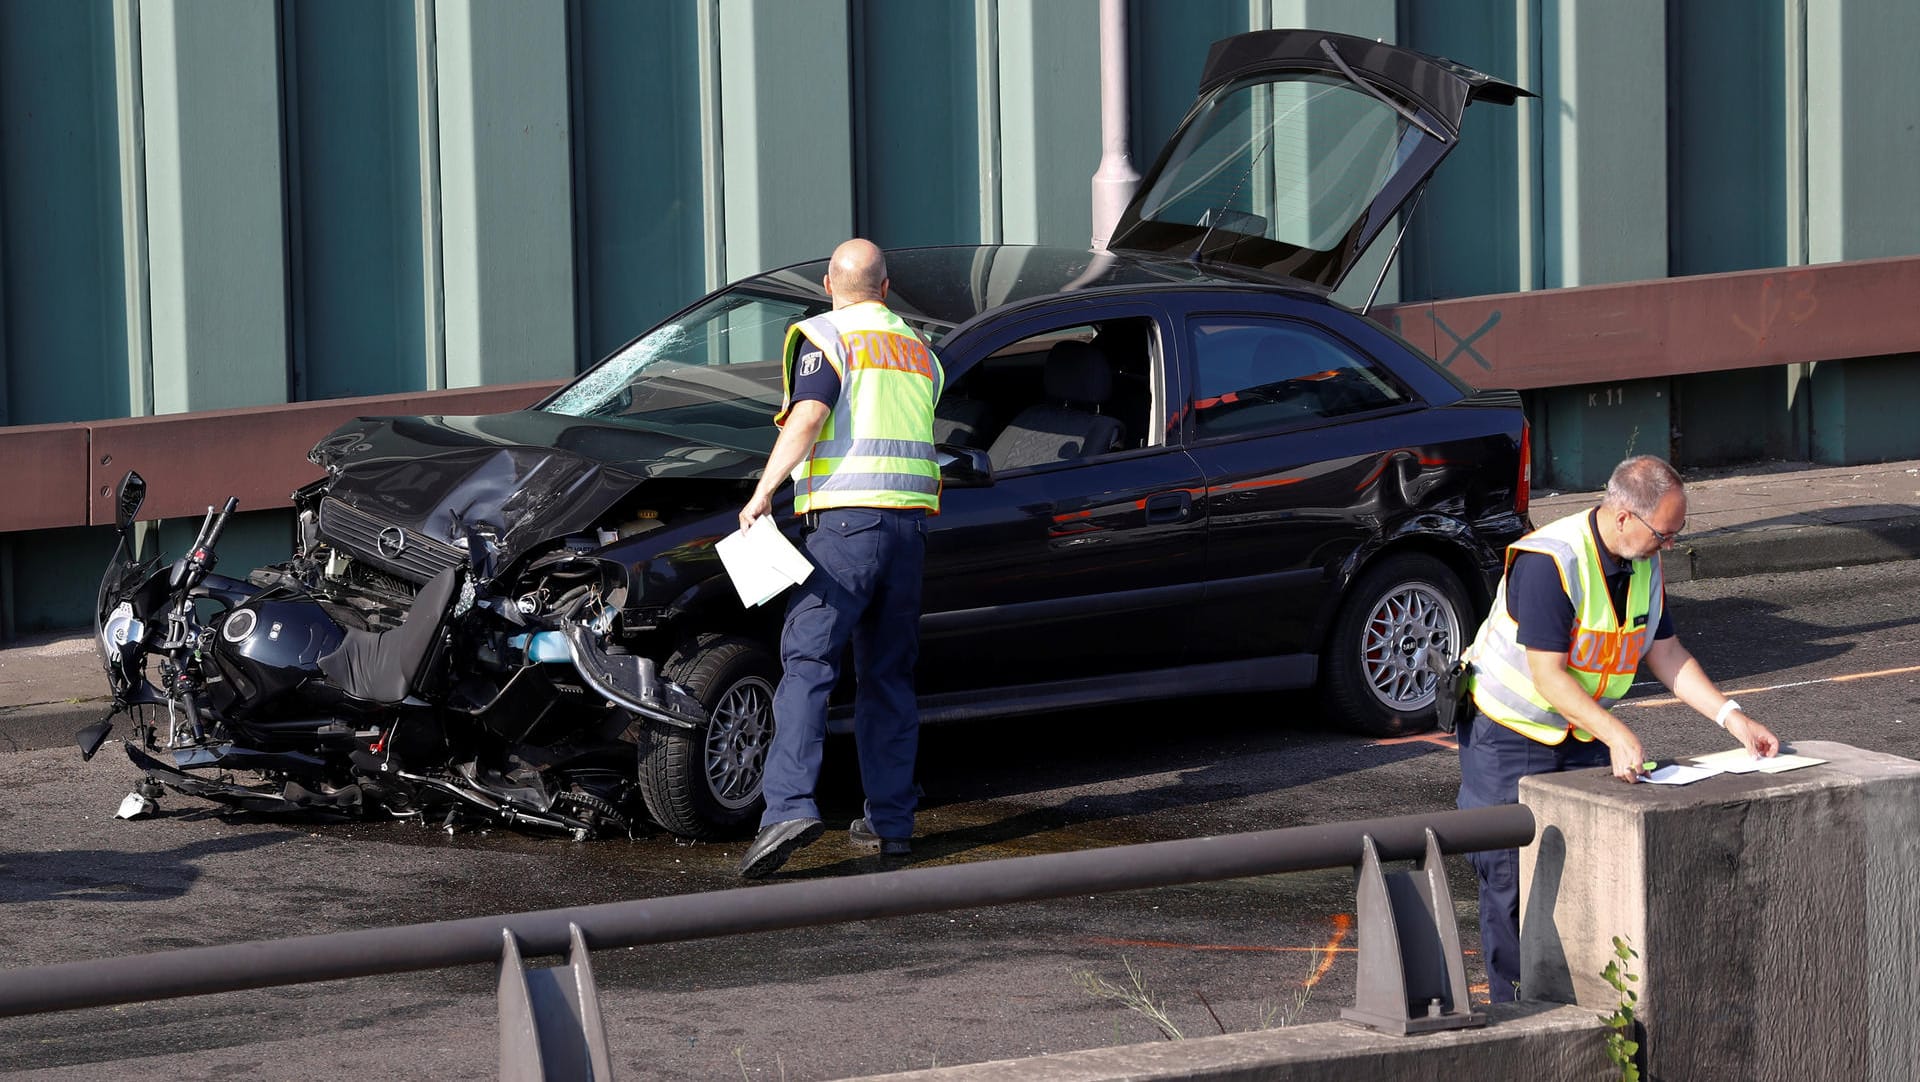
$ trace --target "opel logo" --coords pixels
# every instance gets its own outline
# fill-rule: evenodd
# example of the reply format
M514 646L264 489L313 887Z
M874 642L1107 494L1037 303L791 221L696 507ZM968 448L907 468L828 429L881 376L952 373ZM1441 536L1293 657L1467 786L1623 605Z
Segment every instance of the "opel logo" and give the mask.
M391 526L382 530L378 536L377 545L379 552L389 559L397 559L405 550L407 541L405 530L396 526Z

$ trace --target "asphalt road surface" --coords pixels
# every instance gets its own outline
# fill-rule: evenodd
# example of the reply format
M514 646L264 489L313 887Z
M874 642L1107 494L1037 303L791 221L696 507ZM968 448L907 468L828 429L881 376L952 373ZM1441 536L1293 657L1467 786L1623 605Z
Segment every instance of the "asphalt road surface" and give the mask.
M1334 1018L1353 996L1352 874L1344 869L595 953L593 961L616 1073L623 1078L826 1079L1163 1039L1144 1013L1087 991L1088 975L1125 987L1130 966L1179 1032L1193 1036ZM156 819L126 823L111 816L137 774L112 745L88 765L66 746L0 754L0 937L8 967L729 888L742 844L680 845L667 836L584 844L497 831L450 834L408 823L299 824L220 814L209 804L170 795ZM1452 808L1457 759L1441 737L1377 743L1327 732L1309 697L1200 697L1155 707L928 729L923 740L917 864L952 863ZM474 967L0 1020L0 1068L51 1078L470 1078L496 1073L494 970ZM1681 633L1715 678L1786 739L1828 739L1920 758L1920 562L1688 584L1671 591ZM1664 759L1728 746L1713 724L1668 701L1656 684L1620 707L1653 756ZM829 877L881 868L832 832L789 862L783 878ZM835 827L860 813L849 744L832 746L824 812ZM1450 867L1463 944L1477 948L1474 891L1463 859Z

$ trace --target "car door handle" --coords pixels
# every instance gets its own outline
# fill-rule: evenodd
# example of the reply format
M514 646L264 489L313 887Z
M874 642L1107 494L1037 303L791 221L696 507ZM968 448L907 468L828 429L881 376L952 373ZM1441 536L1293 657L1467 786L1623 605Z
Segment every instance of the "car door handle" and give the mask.
M1145 502L1146 519L1147 523L1171 523L1188 521L1193 515L1193 501L1190 491L1180 491L1159 493L1149 497Z

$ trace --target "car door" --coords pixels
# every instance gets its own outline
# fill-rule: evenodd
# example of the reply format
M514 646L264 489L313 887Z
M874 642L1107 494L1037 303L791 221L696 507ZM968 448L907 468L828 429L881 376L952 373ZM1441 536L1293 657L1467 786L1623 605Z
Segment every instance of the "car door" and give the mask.
M1185 320L1183 343L1191 389L1183 420L1188 445L1203 474L1211 584L1189 650L1195 662L1276 655L1307 659L1318 650L1317 630L1330 609L1350 555L1382 531L1389 509L1377 505L1383 471L1396 468L1411 434L1403 424L1422 409L1413 392L1389 369L1312 317L1313 305L1301 303L1289 315L1196 311Z
M991 417L981 440L999 458L991 487L947 490L929 531L919 685L923 695L1101 678L1178 665L1204 585L1205 525L1201 511L1201 474L1195 461L1167 438L1169 386L1178 387L1166 364L1168 324L1164 313L1147 303L1079 304L973 333L948 348L950 398L979 406ZM1045 368L1064 342L1097 349L1115 372L1110 402L1074 404L1122 420L1122 445L1050 461L1021 460L1013 450L1023 415L1046 405Z

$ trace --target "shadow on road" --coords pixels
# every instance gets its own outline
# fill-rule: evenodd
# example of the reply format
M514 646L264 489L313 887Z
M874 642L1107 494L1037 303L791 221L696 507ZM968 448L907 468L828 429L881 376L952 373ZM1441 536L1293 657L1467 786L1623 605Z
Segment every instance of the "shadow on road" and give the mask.
M144 902L184 896L202 874L196 862L211 856L245 852L299 837L295 834L272 832L197 841L168 850L150 852L91 849L42 852L0 852L0 904L46 901Z
M1674 596L1671 600L1676 632L1709 674L1723 687L1738 679L1818 664L1847 654L1893 629L1914 628L1920 635L1920 617L1903 608L1885 619L1856 621L1840 625L1816 624L1781 615L1791 609L1767 599L1735 596L1698 601ZM1662 689L1650 689L1649 694L1666 694Z
M1061 833L1060 844L1076 849L1084 843L1071 828L1110 823L1101 833L1113 844L1159 840L1127 824L1172 812L1263 796L1442 751L1436 743L1378 745L1365 738L1334 732L1310 694L1216 696L1112 709L931 727L923 731L919 770L923 811L975 801L1020 803L1034 794L1057 794L1050 802L972 825L922 834L914 839L914 861L947 860L977 849L1005 849L1031 837ZM851 745L830 751L819 795L828 822L862 815ZM871 870L877 859L861 857L791 873L795 879ZM1317 820L1314 805L1303 802L1300 819L1270 817L1244 826L1248 830L1274 829ZM1114 791L1109 784L1126 778L1169 775L1157 784Z

